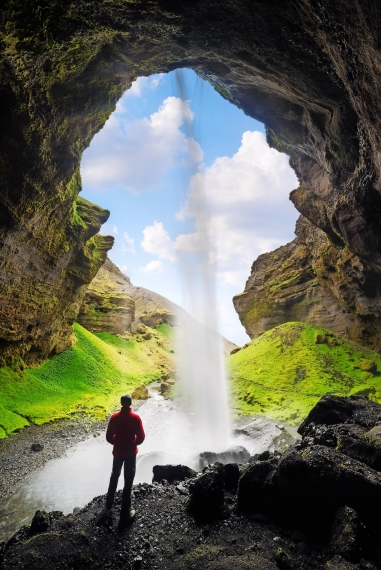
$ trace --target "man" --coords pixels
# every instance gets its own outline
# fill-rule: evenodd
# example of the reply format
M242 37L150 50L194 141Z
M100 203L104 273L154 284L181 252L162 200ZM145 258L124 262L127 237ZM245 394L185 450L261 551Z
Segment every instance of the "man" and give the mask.
M131 407L132 400L130 395L126 394L121 397L121 410L112 415L108 424L106 435L107 442L113 445L113 464L108 491L106 499L106 509L111 509L113 504L115 494L119 477L124 463L124 486L122 496L122 503L118 528L121 532L135 516L135 511L131 506L131 492L136 469L136 455L138 452L137 446L143 443L145 435L141 419L138 415L132 412Z

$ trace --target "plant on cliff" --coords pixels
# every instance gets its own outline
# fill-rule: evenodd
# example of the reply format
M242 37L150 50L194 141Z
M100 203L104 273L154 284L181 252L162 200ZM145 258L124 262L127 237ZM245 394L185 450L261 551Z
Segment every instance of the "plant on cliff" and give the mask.
M381 358L377 353L353 343L344 340L329 331L303 323L291 322L278 326L262 335L228 358L232 395L236 412L247 414L265 414L271 417L297 425L324 394L329 393L344 396L351 394L367 394L371 400L381 402Z
M132 391L136 387L159 378L171 368L171 358L168 347L170 340L167 331L155 330L152 339L145 341L128 340L105 333L95 335L75 323L74 328L76 341L73 347L52 358L39 367L25 370L15 370L8 367L0 369L0 391L1 395L0 414L0 439L21 429L30 423L41 424L80 412L85 413L97 418L104 418L107 412L118 403L118 398L122 392Z

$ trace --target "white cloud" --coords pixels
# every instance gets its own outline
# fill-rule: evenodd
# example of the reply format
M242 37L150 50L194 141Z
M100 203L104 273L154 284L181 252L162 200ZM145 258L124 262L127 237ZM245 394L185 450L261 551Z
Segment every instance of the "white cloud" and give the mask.
M141 97L143 89L149 89L153 91L164 81L165 74L157 74L149 77L139 77L134 81L133 81L129 90L125 94L121 101L125 98L130 96Z
M174 249L174 245L168 233L161 222L155 221L153 225L146 227L143 231L143 240L141 241L141 245L144 251L159 256L159 259L168 259L175 262L176 256Z
M287 157L268 146L263 133L247 131L243 134L241 146L234 156L217 158L210 167L203 167L199 173L193 176L184 206L177 215L177 219L183 220L189 217L194 217L196 232L178 235L173 242L161 221L145 228L142 246L145 251L159 256L159 258L174 261L185 252L204 250L204 257L200 255L200 263L205 270L207 264L225 284L237 286L237 293L241 290L249 274L252 262L262 253L270 251L290 240L290 228L294 226L298 214L288 198L289 192L298 186L296 176L289 166Z
M190 156L199 163L203 157L202 149L197 142L192 139L188 139L180 129L185 120L193 121L194 116L188 101L184 102L180 99L172 96L165 99L159 109L148 118L138 120L128 121L116 113L111 116L100 133L93 140L90 146L84 153L81 168L82 180L85 185L100 189L106 189L117 186L128 190L136 194L154 187L161 183L170 169L184 164L184 160Z
M123 239L122 247L122 251L126 252L130 252L135 254L136 252L134 247L135 241L133 238L131 238L127 232L124 232L123 235L124 241Z
M115 237L118 233L118 229L116 225L114 224L112 224L106 223L102 225L100 232L103 235L115 235Z
M144 267L140 267L139 270L140 271L145 273L154 274L162 273L164 268L163 262L158 260L154 260L150 262Z

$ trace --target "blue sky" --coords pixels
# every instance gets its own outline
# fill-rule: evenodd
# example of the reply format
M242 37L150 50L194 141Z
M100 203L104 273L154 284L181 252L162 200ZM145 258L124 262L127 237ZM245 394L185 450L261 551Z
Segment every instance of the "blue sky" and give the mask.
M120 100L115 111L84 153L82 163L83 197L112 211L109 220L102 228L102 234L115 235L115 245L108 255L135 284L156 291L189 310L179 276L181 260L193 250L208 244L209 261L207 270L215 277L220 332L237 344L246 343L248 338L234 310L231 299L234 294L242 292L253 261L261 253L275 249L293 239L295 222L298 214L288 199L289 192L298 186L295 175L289 166L287 157L269 148L265 140L263 125L252 119L222 98L209 83L202 80L191 70L182 70L186 88L186 101L179 97L175 72L138 79ZM209 211L207 221L203 213ZM201 185L205 196L201 196Z

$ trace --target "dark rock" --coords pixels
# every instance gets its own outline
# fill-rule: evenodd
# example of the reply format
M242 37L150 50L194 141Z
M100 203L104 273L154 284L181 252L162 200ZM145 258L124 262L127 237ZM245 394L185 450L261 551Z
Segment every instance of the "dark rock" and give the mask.
M48 530L50 526L50 518L49 514L44 511L37 510L32 520L30 528L30 535L32 536L36 534L44 532Z
M378 423L381 409L379 404L371 401L366 397L354 396L344 398L327 394L320 399L299 427L298 431L303 437L307 432L307 427L312 423L320 425L321 424L331 425L336 424L342 424L351 421L369 429Z
M276 560L277 567L281 570L294 570L295 567L291 558L289 554L288 554L281 548L279 548L275 558Z
M250 453L242 446L234 446L223 452L218 453L212 452L202 452L199 456L199 469L201 470L208 465L218 462L225 464L230 463L234 463L243 464L247 462L250 457Z
M333 554L342 556L348 560L355 562L359 559L362 551L365 535L365 529L356 511L345 506L338 509L333 522L330 541L330 547Z
M269 450L267 450L257 455L257 460L260 461L264 461L269 459L270 458L270 454Z
M356 460L361 462L377 471L381 471L381 448L378 446L363 439L355 438L344 435L338 437L336 447L338 451Z
M308 425L312 423L317 424L325 424L327 425L344 423L347 420L351 418L354 410L353 402L348 398L343 398L329 394L327 394L320 399L299 427L298 429L298 433L303 436Z
M224 465L224 477L225 489L233 491L237 491L239 476L240 478L240 473L238 464L234 463L229 463Z
M209 521L221 515L224 504L224 469L222 465L217 467L209 469L202 475L196 479L190 489L191 494L187 503L187 510L197 518L202 521Z
M31 450L37 452L42 451L44 449L44 445L40 443L33 443L31 446Z
M183 481L187 479L195 477L197 474L194 470L186 466L180 465L155 465L153 468L153 482L161 482L165 480L169 482L176 481Z
M301 451L293 450L286 452L278 462L275 458L268 461L258 462L250 466L241 477L238 488L238 507L247 512L260 512L275 518L285 524L316 535L326 534L337 509L344 504L356 510L363 521L375 533L381 527L378 513L381 508L381 477L378 472L368 468L364 469L364 465L330 448L319 446L314 446Z

